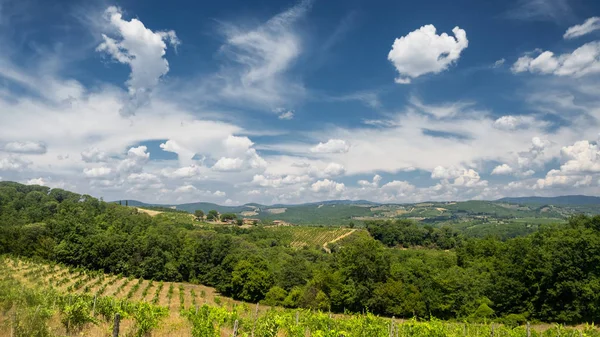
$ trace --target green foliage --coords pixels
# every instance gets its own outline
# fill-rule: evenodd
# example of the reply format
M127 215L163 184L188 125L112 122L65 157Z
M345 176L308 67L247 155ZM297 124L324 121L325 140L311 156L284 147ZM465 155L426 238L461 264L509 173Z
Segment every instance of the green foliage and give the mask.
M372 221L366 222L366 226L369 232L375 239L380 241L384 244L391 247L398 246L406 247L419 246L435 247L443 249L451 249L457 246L460 242L461 238L459 233L448 227L436 228L429 226L419 226L414 221L408 220L389 221Z
M136 331L134 336L139 337L145 336L158 326L160 322L163 318L168 316L168 308L155 306L145 302L141 302L136 305L132 315L135 320L135 327Z
M135 209L102 202L92 197L55 189L0 182L0 252L40 259L49 259L67 266L80 266L52 279L53 286L81 291L97 286L93 270L129 276L128 280L117 287L113 295L118 295L136 276L139 280L125 297L132 298L144 279L175 282L186 281L213 286L223 295L255 303L264 300L286 306L338 312L362 312L368 309L374 313L406 318L439 318L484 322L488 319L522 321L522 317L533 320L567 323L600 322L600 273L598 257L600 253L600 217L577 216L564 225L536 222L541 228L526 236L503 240L493 237L469 238L445 227L440 228L403 221L371 224L369 228L372 237L361 228L344 240L329 254L312 244L292 246L296 233L318 232L291 227L280 229L256 227L248 229L235 226L190 226L191 217L187 216L188 222L139 214ZM471 217L495 212L498 217L509 217L517 211L532 216L524 220L527 227L539 210L486 202L466 202L454 204L414 205L414 210L404 208L405 213L450 212L457 222L463 215ZM24 266L23 272L29 282L35 282L48 272L47 268ZM360 207L369 212L389 212L392 207ZM184 292L180 289L180 308L185 309ZM337 204L317 208L312 209L341 209ZM548 207L545 213L559 212L557 208ZM487 215L481 216L480 223L485 223ZM322 234L333 229L322 228ZM147 297L148 285L142 295Z
M61 322L68 333L80 331L87 323L97 324L97 320L91 315L91 307L89 302L89 298L75 295L76 296L69 296L69 299L64 298L60 306L61 318Z
M204 213L202 210L195 210L194 215L197 219L201 220L203 219L205 214Z
M223 221L233 220L237 219L237 215L233 213L225 213L221 215L220 218Z
M207 214L206 219L209 220L214 221L219 219L219 213L215 210L210 210Z

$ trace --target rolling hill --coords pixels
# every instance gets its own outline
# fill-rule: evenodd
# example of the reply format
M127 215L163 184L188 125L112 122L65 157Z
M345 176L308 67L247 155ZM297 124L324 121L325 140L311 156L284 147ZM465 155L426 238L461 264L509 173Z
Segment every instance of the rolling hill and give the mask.
M380 204L364 200L333 200L300 204L287 204L265 205L254 203L237 206L227 206L204 202L166 205L167 204L149 204L134 200L128 200L128 205L138 207L173 207L179 210L192 213L199 209L206 213L210 210L216 210L220 213L235 213L242 217L255 218L268 222L276 220L280 220L299 225L343 225L352 222L363 222L369 220L400 218L412 219L431 224L437 224L486 220L493 219L497 220L520 219L553 219L562 221L570 216L578 213L591 214L600 214L600 197L574 195L547 198L543 197L533 197L505 198L494 201L485 201L477 200L457 202L425 202L413 204Z
M496 201L503 202L516 203L521 204L564 205L578 206L583 205L600 205L600 197L580 195L567 195L569 196L546 197L513 197L503 198Z

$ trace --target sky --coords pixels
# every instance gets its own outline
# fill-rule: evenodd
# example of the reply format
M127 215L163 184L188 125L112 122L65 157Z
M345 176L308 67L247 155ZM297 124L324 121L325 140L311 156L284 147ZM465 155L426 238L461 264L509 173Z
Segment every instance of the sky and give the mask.
M491 200L507 196L600 195L600 2L595 0L421 1L306 0L140 1L0 0L0 179L66 189L110 200L134 199L152 203L216 202L224 205L298 203L337 199L364 199L385 203L482 199Z

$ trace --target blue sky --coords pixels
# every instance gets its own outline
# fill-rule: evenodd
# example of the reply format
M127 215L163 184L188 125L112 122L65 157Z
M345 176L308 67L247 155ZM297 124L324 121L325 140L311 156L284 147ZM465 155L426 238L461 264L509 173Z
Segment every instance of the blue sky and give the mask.
M582 194L597 195L600 190L600 152L598 147L600 106L600 2L589 0L435 1L423 2L379 1L236 1L204 2L180 1L76 1L0 0L0 179L65 188L110 199L131 199L166 203L206 200L223 204L260 203L294 203L330 199L366 199L382 202L414 202L426 200L496 199L504 196Z

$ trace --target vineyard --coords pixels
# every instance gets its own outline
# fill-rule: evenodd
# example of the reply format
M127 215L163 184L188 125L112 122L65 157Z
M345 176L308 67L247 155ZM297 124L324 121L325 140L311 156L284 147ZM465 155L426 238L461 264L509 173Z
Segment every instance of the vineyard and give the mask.
M371 314L357 315L335 315L307 310L277 309L237 302L217 296L211 288L182 283L158 282L93 272L56 265L41 264L14 258L3 257L0 261L0 336L62 336L67 335L110 336L114 327L114 319L117 314L122 318L119 325L120 336L177 336L210 337L226 336L295 337L317 336L321 337L404 336L446 336L450 337L469 336L574 336L600 336L600 332L594 326L587 326L576 329L555 325L544 328L523 326L513 328L496 324L471 324L432 320L428 322L408 321L378 317Z
M279 227L271 227L271 230L281 233L291 238L291 243L289 244L293 247L301 247L305 246L316 247L322 247L326 244L354 231L353 229L345 228L319 227L297 226L283 226Z

